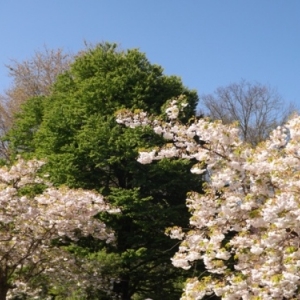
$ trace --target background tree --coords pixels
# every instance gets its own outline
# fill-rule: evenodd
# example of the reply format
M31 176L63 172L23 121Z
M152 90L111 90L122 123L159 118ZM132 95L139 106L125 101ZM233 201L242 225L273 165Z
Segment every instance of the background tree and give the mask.
M108 264L104 272L110 271L112 278L120 278L114 285L114 290L121 299L143 299L149 297L155 299L178 299L181 293L182 271L171 266L170 258L176 250L176 243L165 236L165 228L177 223L187 227L189 215L184 205L186 192L190 190L201 191L201 181L189 171L191 163L183 159L171 160L163 160L154 165L144 166L135 161L140 148L147 148L164 144L164 139L153 133L150 128L126 128L116 123L114 112L124 108L135 110L143 109L163 119L165 118L164 106L167 100L182 96L188 104L185 114L181 114L181 120L185 122L193 116L198 99L196 92L185 88L178 77L164 75L162 67L150 63L144 54L135 49L120 52L115 44L103 43L80 53L67 71L60 75L52 88L49 96L41 96L30 99L24 105L8 138L12 151L27 156L47 157L48 162L46 169L55 185L66 184L71 187L79 187L101 191L111 203L121 208L122 212L118 217L102 213L101 218L116 231L117 248L89 239L83 239L78 242L79 246L84 247ZM112 299L100 291L95 297L99 299Z
M239 83L231 84L225 87L218 88L214 93L201 96L200 102L203 112L215 120L221 120L226 124L238 121L242 139L245 141L255 145L264 140L268 137L269 133L279 125L285 122L295 109L292 105L286 105L275 89L269 87L258 83L253 84L242 79Z
M46 96L50 94L51 88L58 75L69 68L70 64L73 59L72 55L63 51L63 49L48 49L46 46L43 50L35 52L34 56L27 60L21 61L13 60L8 64L6 66L8 70L8 74L12 79L12 86L4 92L4 94L0 95L0 131L2 137L10 129L14 121L14 115L19 112L22 104L27 100L35 96ZM0 156L8 159L7 147L6 143L1 139L0 150Z

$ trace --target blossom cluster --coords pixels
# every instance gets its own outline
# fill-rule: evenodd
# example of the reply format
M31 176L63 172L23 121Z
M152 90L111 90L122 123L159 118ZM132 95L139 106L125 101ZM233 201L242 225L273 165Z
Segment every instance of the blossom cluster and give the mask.
M165 137L169 142L160 149L152 149L140 153L138 160L143 164L167 157L174 157L195 160L196 162L191 171L204 179L203 194L189 192L186 203L191 213L189 232L184 232L179 226L167 230L170 237L182 240L178 251L172 259L174 266L188 269L198 260L202 260L205 266L205 271L186 282L182 300L201 299L209 295L214 295L226 300L237 299L296 299L300 288L300 117L293 117L285 125L274 130L268 139L254 148L241 140L237 124L225 125L218 121L213 122L207 119L196 119L188 124L181 124L172 117L166 123L145 114L136 116L128 111L124 115L128 126L134 121L136 126L151 126L156 133ZM168 111L176 111L175 103Z
M90 285L94 280L89 275L97 278L95 285L101 286L101 279L94 275L95 269L88 265L88 261L74 257L62 247L55 247L53 240L63 244L66 238L70 241L75 241L81 237L90 235L95 238L105 240L110 243L114 238L112 230L106 227L106 225L94 217L101 212L114 213L118 211L107 204L101 195L91 191L79 190L73 190L65 187L55 188L42 177L36 175L43 162L34 160L27 161L20 159L13 167L0 167L0 276L0 289L6 286L10 283L11 289L8 294L9 299L21 293L36 295L40 289L33 289L31 283L33 278L40 275L51 277L55 283L63 279L63 282L72 282L76 285ZM44 190L41 194L32 191L37 184L43 186ZM84 268L89 272L83 272Z

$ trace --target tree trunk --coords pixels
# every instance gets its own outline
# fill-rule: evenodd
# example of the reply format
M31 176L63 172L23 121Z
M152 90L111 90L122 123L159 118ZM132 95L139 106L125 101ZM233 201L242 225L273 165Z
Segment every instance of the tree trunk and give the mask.
M115 283L114 288L114 290L122 300L131 300L131 297L129 289L129 277L125 275L126 276L122 276L120 281L119 283ZM1 298L0 300L2 300Z
M8 285L5 283L0 282L0 300L6 300L7 293L9 289Z
M127 281L125 282L123 282L122 287L122 293L121 297L123 297L120 299L125 300L131 300L131 297L129 293L129 282Z

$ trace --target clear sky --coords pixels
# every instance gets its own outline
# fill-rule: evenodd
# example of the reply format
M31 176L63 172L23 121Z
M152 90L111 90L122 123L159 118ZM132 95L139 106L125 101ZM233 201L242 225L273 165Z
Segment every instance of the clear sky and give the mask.
M214 92L217 87L224 86L242 79L269 85L277 89L280 95L287 101L293 102L300 108L300 0L126 0L0 0L0 93L9 86L10 80L4 65L12 58L20 61L33 56L35 50L42 50L44 45L50 48L61 48L74 53L84 48L84 40L93 43L106 41L119 43L123 49L138 48L145 53L150 61L161 65L167 74L179 75L187 87L197 90L200 95Z

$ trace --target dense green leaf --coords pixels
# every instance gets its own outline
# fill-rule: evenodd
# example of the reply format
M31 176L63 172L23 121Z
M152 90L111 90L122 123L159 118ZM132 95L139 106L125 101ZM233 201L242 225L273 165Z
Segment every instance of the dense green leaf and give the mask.
M185 205L186 193L191 190L201 191L201 183L196 176L190 173L191 162L183 160L163 160L151 165L141 165L136 160L139 149L162 145L165 141L146 127L133 129L122 127L116 123L114 113L123 108L144 110L163 117L162 110L167 101L182 94L186 96L189 105L181 121L186 121L193 116L198 98L196 92L184 87L179 77L164 75L162 67L150 63L144 54L137 50L119 51L115 44L104 43L80 53L68 71L59 76L52 90L52 94L45 98L35 98L28 101L24 106L13 129L8 136L12 152L16 154L20 153L47 159L45 170L56 185L65 184L71 187L79 187L98 190L104 194L109 201L121 208L122 213L117 215L98 215L115 230L117 238L115 247L89 239L79 241L77 245L95 258L103 261L102 275L120 279L114 283L114 291L123 299L143 299L149 297L155 299L178 299L181 293L184 272L172 266L170 259L177 249L177 241L172 240L165 235L165 228L176 224L187 228L189 215ZM97 299L109 299L100 290Z

